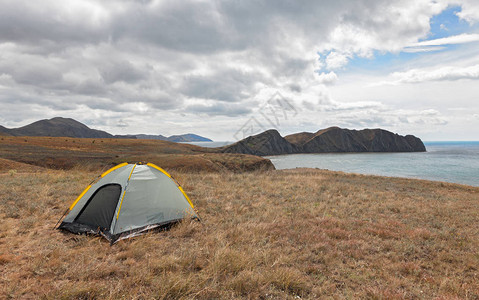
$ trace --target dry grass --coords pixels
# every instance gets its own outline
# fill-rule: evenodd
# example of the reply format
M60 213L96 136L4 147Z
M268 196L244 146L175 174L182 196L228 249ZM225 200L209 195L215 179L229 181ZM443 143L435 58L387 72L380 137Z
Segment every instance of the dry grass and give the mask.
M93 299L112 299L243 298L247 299L266 298L286 299L327 297L388 299L401 298L458 298L479 299L479 189L460 185L413 180L354 175L325 171L301 170L246 173L189 173L173 171L173 175L183 186L195 204L204 222L184 222L168 231L150 234L110 245L102 238L67 234L52 229L63 211L98 172L74 171L48 171L32 174L21 173L0 175L0 298Z
M71 169L79 166L83 169L96 170L109 167L124 162L148 161L162 166L166 168L191 172L206 171L210 172L231 171L245 171L275 169L269 160L257 156L241 154L228 154L218 153L218 149L200 147L193 145L157 140L72 138L66 137L24 137L2 136L0 140L0 172L7 167L5 162L55 169Z
M36 166L23 163L6 159L0 158L0 173L3 173L16 174L18 171L32 173L30 172L35 172L44 171L45 169L41 167Z

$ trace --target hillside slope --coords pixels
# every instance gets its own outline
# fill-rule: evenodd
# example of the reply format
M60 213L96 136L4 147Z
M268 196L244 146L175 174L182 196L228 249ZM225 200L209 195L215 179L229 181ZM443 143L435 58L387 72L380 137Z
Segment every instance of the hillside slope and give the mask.
M55 137L25 137L3 136L0 141L0 159L12 161L53 169L69 169L78 167L96 169L107 168L123 162L151 162L170 170L205 171L217 172L226 171L243 172L241 171L273 170L274 167L270 160L253 155L221 153L214 149L185 144L156 140L119 139L111 138L100 139Z

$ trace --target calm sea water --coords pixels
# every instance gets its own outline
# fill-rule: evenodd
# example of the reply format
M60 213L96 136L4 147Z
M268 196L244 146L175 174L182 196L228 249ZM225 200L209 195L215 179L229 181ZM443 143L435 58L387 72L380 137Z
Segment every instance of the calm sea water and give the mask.
M465 184L479 187L479 141L477 142L424 142L428 152L400 153L350 153L300 154L273 156L268 157L277 169L288 169L300 167L316 168L375 175L414 178L442 181Z

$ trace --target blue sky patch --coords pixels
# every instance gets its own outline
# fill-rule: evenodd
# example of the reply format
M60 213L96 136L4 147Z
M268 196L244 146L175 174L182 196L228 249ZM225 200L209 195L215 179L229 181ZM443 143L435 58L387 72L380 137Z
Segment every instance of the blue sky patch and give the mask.
M398 53L394 53L381 51L374 51L372 58L359 57L355 56L350 58L349 63L342 68L334 70L337 74L345 74L359 72L376 72L382 70L390 70L398 66L406 64L412 60L421 58L440 51L449 51L454 50L461 46L460 44L447 44L433 47L417 47L420 48L426 48L431 51L419 51L415 52L409 51L403 51ZM439 14L432 17L430 21L430 31L426 38L420 39L418 42L433 40L454 36L466 33L473 33L479 31L479 24L472 25L466 21L459 18L456 14L461 11L461 6L450 6ZM324 62L328 53L321 53L321 61ZM321 71L327 71L325 66Z
M460 19L456 14L461 11L461 6L453 6L448 8L439 14L431 18L430 25L431 27L430 34L426 39L421 39L420 41L437 39L440 38L456 35L467 32L471 29L470 24L466 21Z

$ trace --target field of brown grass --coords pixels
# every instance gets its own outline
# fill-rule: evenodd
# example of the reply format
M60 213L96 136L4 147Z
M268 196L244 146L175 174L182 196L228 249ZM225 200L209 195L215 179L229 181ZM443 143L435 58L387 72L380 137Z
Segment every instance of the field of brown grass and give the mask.
M22 170L0 173L0 298L91 299L191 299L230 299L234 298L257 299L313 299L323 297L388 299L419 298L428 299L479 299L479 188L435 182L358 175L308 169L297 170L237 173L231 172L188 172L172 171L172 175L180 182L194 203L203 221L184 222L168 231L151 233L110 246L106 240L97 237L68 234L52 229L59 217L83 189L101 170L90 171L77 167L71 171L53 170Z
M146 161L151 162L166 168L187 171L206 171L210 172L227 171L241 172L246 171L275 169L269 160L257 156L241 154L228 154L218 153L219 150L191 145L158 140L116 139L99 139L56 137L24 137L2 136L0 140L0 159L36 166L55 169L69 169L77 167L84 169L97 170L101 168L107 168L126 161L131 162ZM3 167L0 161L0 173ZM4 170L8 170L7 166Z

